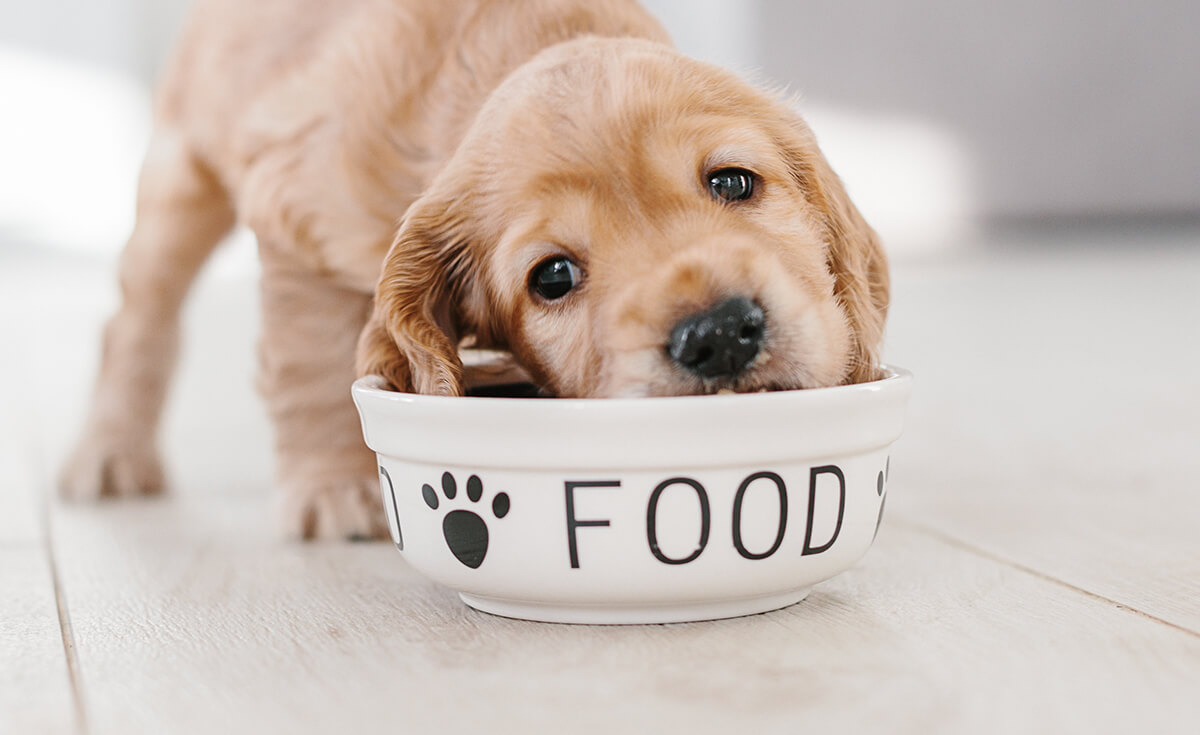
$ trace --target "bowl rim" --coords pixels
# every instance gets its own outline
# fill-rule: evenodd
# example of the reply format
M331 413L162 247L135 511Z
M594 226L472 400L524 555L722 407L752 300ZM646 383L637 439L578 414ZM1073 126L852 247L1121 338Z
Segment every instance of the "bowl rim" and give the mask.
M657 469L671 467L730 467L751 464L776 464L865 453L892 445L902 432L913 374L896 366L881 366L888 374L876 381L835 387L749 394L607 399L549 399L429 396L382 390L377 377L369 376L355 382L352 390L366 444L381 456L417 463L535 470L596 468Z
M879 368L886 373L883 377L872 381L826 387L746 393L607 398L598 397L533 399L524 397L482 396L439 396L388 390L381 387L384 379L377 375L366 375L354 381L352 388L356 401L360 396L369 400L394 401L411 405L424 404L432 407L441 406L497 405L506 409L514 409L518 406L534 406L538 408L519 409L539 412L560 410L619 411L624 407L652 408L721 401L722 405L785 400L823 400L855 393L868 393L910 385L914 377L909 370L892 364L880 364Z

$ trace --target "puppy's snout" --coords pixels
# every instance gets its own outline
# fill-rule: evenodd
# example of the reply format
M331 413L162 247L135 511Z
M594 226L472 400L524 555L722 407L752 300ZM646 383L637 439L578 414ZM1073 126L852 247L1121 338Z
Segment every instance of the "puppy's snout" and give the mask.
M732 377L740 374L759 352L765 331L765 316L761 307L745 297L735 297L726 300L706 311L692 315L680 321L672 330L667 346L668 353L674 363L705 379Z

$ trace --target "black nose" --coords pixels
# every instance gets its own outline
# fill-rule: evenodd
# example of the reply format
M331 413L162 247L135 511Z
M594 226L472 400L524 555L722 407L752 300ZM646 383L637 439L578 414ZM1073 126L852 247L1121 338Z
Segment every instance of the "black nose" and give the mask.
M742 372L758 353L763 339L765 323L764 311L756 304L745 297L734 297L724 301L707 311L690 316L680 321L672 330L667 347L668 353L674 362L702 378L732 377Z

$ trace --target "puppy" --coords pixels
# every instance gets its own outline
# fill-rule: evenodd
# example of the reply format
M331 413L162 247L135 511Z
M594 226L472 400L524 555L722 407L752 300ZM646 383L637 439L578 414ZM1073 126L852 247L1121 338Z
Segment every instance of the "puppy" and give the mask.
M397 390L458 396L465 388L461 346L507 351L544 391L557 396L616 397L809 388L874 378L888 299L887 264L879 243L821 154L809 129L789 107L724 71L678 54L656 21L632 0L200 0L159 91L155 131L139 185L137 224L120 262L122 306L106 327L101 367L85 433L63 476L63 490L72 498L157 493L164 485L154 439L176 350L179 311L189 284L220 238L240 219L256 233L262 262L260 385L274 423L285 532L303 538L385 536L373 455L364 447L348 388L356 373L381 375Z

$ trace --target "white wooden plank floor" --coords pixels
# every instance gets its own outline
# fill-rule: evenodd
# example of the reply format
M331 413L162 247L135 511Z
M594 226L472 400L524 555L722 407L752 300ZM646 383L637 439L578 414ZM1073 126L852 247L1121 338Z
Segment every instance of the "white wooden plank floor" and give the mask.
M476 613L407 568L389 544L285 545L270 534L268 428L252 388L255 297L252 278L207 275L189 311L186 354L163 441L176 492L162 500L71 507L43 499L55 465L75 435L93 369L99 324L114 302L109 265L0 248L0 673L0 733L422 732L773 732L820 731L929 733L1200 732L1200 376L1194 368L1200 358L1200 231L1083 238L1043 234L928 261L899 263L887 356L917 374L909 429L895 451L888 513L876 547L859 565L790 609L750 618L690 625L594 628L517 622Z
M17 724L34 733L70 733L77 722L69 673L42 508L35 444L20 433L17 404L5 389L0 392L0 732L10 732L6 725ZM7 387L18 379L14 360L0 360L0 385ZM8 344L10 335L5 331L0 338Z

